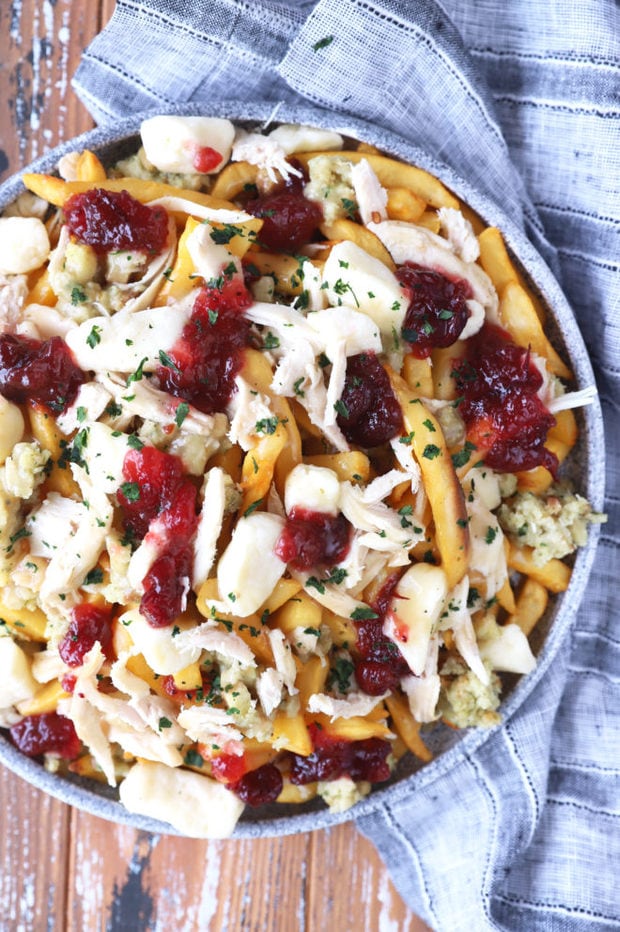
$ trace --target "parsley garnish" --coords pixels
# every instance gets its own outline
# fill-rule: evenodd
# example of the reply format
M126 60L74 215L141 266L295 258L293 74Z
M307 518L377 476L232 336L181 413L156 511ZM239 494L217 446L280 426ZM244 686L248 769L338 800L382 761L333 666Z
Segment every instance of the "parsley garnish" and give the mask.
M328 35L319 40L312 45L313 51L318 51L328 46L332 43L334 39L334 35Z
M264 499L260 498L250 504L244 513L244 517L248 517L250 515L260 507Z
M180 428L187 416L189 412L189 405L185 402L180 402L176 409L175 416L175 421L176 425Z
M437 457L441 454L441 449L437 446L433 444L427 444L424 449L422 455L423 457L431 460Z
M103 582L103 570L99 567L94 567L85 577L82 584L83 586L99 584L99 583Z
M101 342L100 332L102 328L94 324L89 334L86 339L87 345L92 349Z
M170 368L177 372L181 372L179 368L172 358L163 350L159 349L159 359L163 366Z
M220 228L216 228L211 231L210 235L214 243L219 244L228 244L235 235L244 235L244 231L241 227L230 224L225 224Z
M204 763L204 760L200 754L195 750L191 749L186 752L183 760L185 765L195 767L202 767Z
M127 436L127 442L128 446L132 448L137 450L141 450L144 446L144 444L137 435L132 433Z
M71 304L75 306L86 301L87 297L86 293L78 286L74 286L71 291Z
M315 576L310 576L306 581L305 586L308 588L314 588L321 594L325 594L325 587L322 581Z
M466 441L463 449L460 451L452 455L452 461L455 468L463 467L469 461L472 452L476 451L477 447L469 441Z
M350 414L348 409L346 405L342 400L343 399L338 399L334 404L334 408L338 414L347 419L349 418Z
M126 385L128 386L132 383L141 380L144 376L143 368L145 363L148 361L148 357L144 357L135 371L128 376L126 380Z
M277 428L278 422L277 416L274 417L262 419L256 422L255 427L255 433L262 433L271 435L275 433Z
M380 616L370 608L362 606L358 607L351 613L350 618L355 621L375 619Z
M137 482L123 482L120 487L120 491L125 498L130 502L137 502L140 498L140 488Z
M269 330L263 340L263 347L265 350L269 350L277 348L280 346L280 342L278 338Z

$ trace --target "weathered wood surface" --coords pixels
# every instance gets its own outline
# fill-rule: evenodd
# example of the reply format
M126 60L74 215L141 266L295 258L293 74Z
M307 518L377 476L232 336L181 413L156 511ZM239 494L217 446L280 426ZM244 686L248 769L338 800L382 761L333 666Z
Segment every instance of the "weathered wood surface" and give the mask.
M0 932L85 932L139 932L143 930L277 932L332 929L376 932L421 932L425 927L401 901L372 845L348 825L295 837L250 841L198 841L149 835L88 816L40 793L0 767ZM113 14L114 0L0 0L0 180L60 142L93 126L91 118L71 90L70 81L82 50Z

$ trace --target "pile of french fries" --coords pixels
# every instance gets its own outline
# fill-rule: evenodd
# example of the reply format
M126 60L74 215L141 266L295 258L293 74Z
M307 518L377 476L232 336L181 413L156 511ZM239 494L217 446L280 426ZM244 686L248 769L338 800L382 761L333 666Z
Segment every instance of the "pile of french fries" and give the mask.
M454 361L465 348L459 343L421 359L405 352L400 371L385 363L392 389L400 404L411 456L421 472L423 504L410 491L406 474L386 501L394 510L411 505L424 513L425 535L410 551L409 564L426 561L443 568L450 592L472 571L463 478L482 455L475 452L466 465L456 466L465 445L448 446L434 404L455 400ZM341 152L298 152L295 157L305 168L315 157L335 155L356 164L365 159L387 193L387 217L441 234L438 208L457 208L472 225L480 247L479 262L498 294L500 323L516 344L533 349L554 376L570 381L571 372L545 334L545 308L532 293L497 228L487 226L430 173L382 154L368 144L349 141ZM287 477L298 463L327 467L342 481L364 486L377 476L379 458L364 449L331 449L297 398L273 390L274 358L265 349L247 349L241 375L253 391L268 399L278 421L274 431L258 436L247 452L235 444L224 445L207 463L224 469L241 495L238 510L224 520L217 544L218 555L224 551L238 522L248 513L266 508L271 496L283 497ZM45 220L53 244L58 241L63 206L71 196L95 187L130 194L144 205L175 197L170 213L178 232L174 258L151 303L155 307L173 306L200 285L186 242L203 220L203 210L239 210L238 199L249 185L261 184L261 167L244 161L230 162L198 191L177 188L158 178L118 177L86 150L74 159L72 181L48 174L25 174L25 187L49 206ZM307 711L310 697L329 690L330 659L316 654L305 659L294 655L296 700L272 713L270 739L244 738L243 749L248 769L285 759L288 751L306 757L314 752L309 725L315 724L339 741L356 741L376 737L389 740L396 760L408 751L425 763L432 757L404 692L396 690L376 703L368 714L340 718ZM269 631L277 627L290 640L297 629L327 630L333 651L348 651L355 658L356 626L351 617L326 608L297 575L286 572L256 613L240 618L233 611L218 612L218 620L252 650L260 670L275 666ZM490 612L501 625L515 624L528 637L547 611L549 600L569 586L570 566L556 557L540 565L529 549L505 539L509 576L497 595L479 609L480 615ZM303 291L298 255L268 251L260 245L260 218L241 223L227 245L231 254L273 280L278 302L292 304ZM71 441L45 407L27 403L22 411L27 426L24 437L36 441L49 455L50 470L38 492L39 498L54 492L68 499L82 497L71 470L58 466L63 449ZM396 264L379 238L358 220L342 217L321 224L320 233L305 252L319 274L335 244L350 240L393 272ZM57 630L52 637L43 605L17 607L8 592L0 593L0 616L29 661L39 652L51 651L58 639ZM166 701L162 680L132 643L131 628L119 623L128 605L114 605L114 657L127 656L126 669L147 684L152 695ZM70 697L55 671L15 708L19 717L51 712ZM210 576L190 598L182 625L197 625L213 616L211 604L221 598L214 567ZM563 462L579 439L572 410L561 410L545 444ZM58 301L47 264L29 273L26 306L56 307ZM182 749L183 768L208 776L213 752L187 738ZM544 496L555 480L543 466L516 475L519 490ZM173 674L177 689L189 693L203 685L200 661ZM87 748L68 768L84 777L103 778L95 755ZM303 803L318 791L316 785L297 787L286 779L279 801ZM355 598L371 606L391 570L387 565ZM121 747L115 749L119 778L136 757ZM23 536L12 548L22 563L28 560L28 539ZM77 600L104 601L92 587L72 593ZM104 580L109 579L110 555L103 549L98 562ZM450 630L443 632L442 652L455 652ZM431 439L438 453L432 459L423 455ZM401 468L389 451L389 468ZM476 583L484 593L484 579Z

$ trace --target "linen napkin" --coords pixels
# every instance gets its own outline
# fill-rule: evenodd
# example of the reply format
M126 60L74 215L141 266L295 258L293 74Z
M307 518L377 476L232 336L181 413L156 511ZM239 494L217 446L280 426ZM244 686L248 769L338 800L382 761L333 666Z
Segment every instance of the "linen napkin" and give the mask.
M523 706L450 771L443 771L356 822L361 830L376 844L406 902L436 930L594 930L620 927L616 876L619 862L620 637L615 589L620 541L618 514L620 329L618 274L620 249L620 14L613 0L327 0L297 3L233 0L119 0L111 22L85 52L73 81L76 91L98 122L109 123L134 111L224 99L308 102L383 126L430 151L503 206L552 265L575 312L594 365L606 423L608 512L589 586L566 645Z

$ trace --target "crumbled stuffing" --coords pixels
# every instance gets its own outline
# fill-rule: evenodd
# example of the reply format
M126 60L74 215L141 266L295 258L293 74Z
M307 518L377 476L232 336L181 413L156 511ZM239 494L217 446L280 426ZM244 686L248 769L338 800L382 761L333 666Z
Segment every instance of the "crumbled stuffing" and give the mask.
M498 676L489 670L490 676L489 686L485 686L476 675L455 658L449 658L443 666L441 672L442 688L438 705L438 712L447 722L459 728L474 727L492 727L500 722L501 717L496 711L500 704L501 681Z

